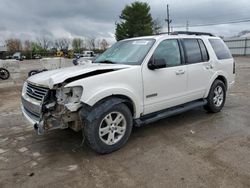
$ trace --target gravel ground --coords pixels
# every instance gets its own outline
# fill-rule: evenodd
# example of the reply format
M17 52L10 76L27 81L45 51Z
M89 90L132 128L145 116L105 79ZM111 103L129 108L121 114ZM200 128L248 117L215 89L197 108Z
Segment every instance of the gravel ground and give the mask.
M59 130L53 131L43 136L37 136L30 125L23 118L20 111L20 97L21 85L26 77L28 71L40 66L37 62L25 61L21 64L20 78L15 82L8 84L1 82L0 87L0 187L106 187L205 187L250 187L250 58L241 58L236 58L237 67L236 84L228 94L226 103L222 112L215 114L208 114L201 108L192 110L183 114L176 116L139 128L135 128L126 146L119 151L106 155L98 155L84 145L81 147L81 134L70 130Z

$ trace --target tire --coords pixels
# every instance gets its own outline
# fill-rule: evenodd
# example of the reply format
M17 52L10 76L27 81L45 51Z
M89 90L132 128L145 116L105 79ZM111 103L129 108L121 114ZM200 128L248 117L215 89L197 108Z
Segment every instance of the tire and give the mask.
M129 109L125 104L121 103L116 104L112 105L107 105L108 101L103 103L102 103L97 106L89 113L94 119L90 120L92 118L81 118L84 123L83 131L87 144L96 152L101 154L105 154L110 153L119 149L124 146L128 139L130 135L132 130L133 123L132 115ZM115 125L115 123L116 122L119 124Z
M37 70L32 70L28 73L28 77L32 76L40 72Z
M0 69L0 77L2 80L6 80L9 79L10 75L9 71L7 69L1 68Z
M225 103L226 97L226 87L224 83L220 80L215 80L210 89L207 99L207 104L203 108L209 112L214 113L220 112L223 107Z

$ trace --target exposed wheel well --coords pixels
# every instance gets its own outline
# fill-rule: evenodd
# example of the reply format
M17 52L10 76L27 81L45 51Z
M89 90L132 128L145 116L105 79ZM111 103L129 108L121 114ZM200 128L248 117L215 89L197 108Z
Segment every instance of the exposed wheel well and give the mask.
M216 80L220 80L225 84L226 90L227 88L227 81L225 77L221 75L220 75L216 78Z

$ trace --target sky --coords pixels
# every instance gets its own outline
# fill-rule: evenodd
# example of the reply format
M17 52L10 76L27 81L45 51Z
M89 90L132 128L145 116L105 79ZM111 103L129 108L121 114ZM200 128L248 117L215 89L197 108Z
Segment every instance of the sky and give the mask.
M15 37L23 40L36 40L37 38L45 36L53 39L65 37L67 38L82 37L90 37L105 38L110 43L114 43L115 23L119 21L119 16L124 6L134 1L132 0L48 0L0 0L0 46L6 39ZM187 19L190 26L196 24L202 24L222 22L234 20L250 19L250 13L249 9L250 5L250 0L181 0L140 0L146 2L150 5L153 19L158 19L161 23L165 31L166 25L164 21L166 17L166 4L168 3L170 7L170 16L172 20L173 30L184 30L187 28L175 28L175 26L186 25ZM245 23L229 24L203 27L194 27L188 29L195 31L211 32L217 35L229 37L234 35L243 30L250 30L250 22Z

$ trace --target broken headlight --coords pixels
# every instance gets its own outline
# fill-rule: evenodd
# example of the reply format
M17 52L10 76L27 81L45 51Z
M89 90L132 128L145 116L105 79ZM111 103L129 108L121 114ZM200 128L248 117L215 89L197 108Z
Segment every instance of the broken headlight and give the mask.
M81 104L80 103L80 99L82 95L82 91L83 91L82 87L78 86L74 87L68 87L57 89L56 94L57 102L58 104L66 106L70 111L77 111Z

